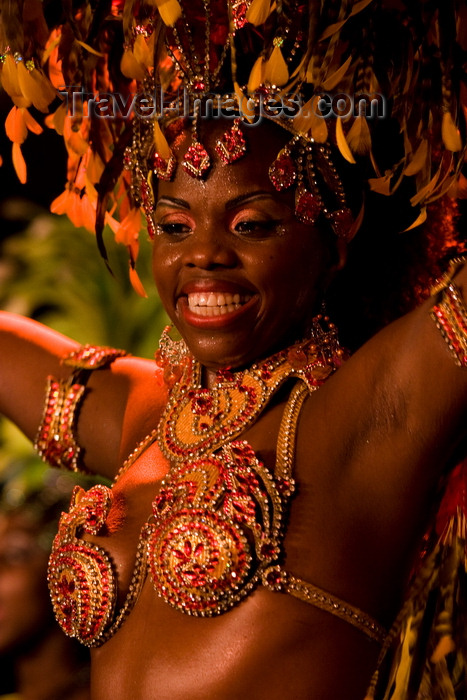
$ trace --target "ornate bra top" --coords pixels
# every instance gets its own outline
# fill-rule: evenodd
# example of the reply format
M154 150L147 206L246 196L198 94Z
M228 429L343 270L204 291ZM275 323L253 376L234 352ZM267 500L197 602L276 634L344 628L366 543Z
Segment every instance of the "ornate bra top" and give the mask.
M156 438L171 467L153 503L151 515L141 531L134 572L127 598L120 610L116 612L117 578L111 558L104 550L83 539L84 535L98 535L105 523L112 503L112 490L100 484L86 492L78 486L75 490L70 512L62 516L49 563L49 586L57 620L67 634L90 646L99 646L114 634L133 607L148 573L157 594L170 605L186 614L201 616L217 615L229 610L243 599L258 585L288 593L346 620L375 640L382 642L386 632L365 613L287 572L283 567L283 541L287 511L295 487L292 474L296 426L301 407L308 393L317 388L336 368L339 358L309 341L281 352L250 369L234 373L224 370L216 387L208 391L199 385L199 367L190 355L182 353L179 364L170 363L170 376L175 378L169 402L158 427L135 451L116 478L129 468ZM261 463L248 443L238 438L256 418L276 390L291 376L299 379L290 393L280 426L274 473Z

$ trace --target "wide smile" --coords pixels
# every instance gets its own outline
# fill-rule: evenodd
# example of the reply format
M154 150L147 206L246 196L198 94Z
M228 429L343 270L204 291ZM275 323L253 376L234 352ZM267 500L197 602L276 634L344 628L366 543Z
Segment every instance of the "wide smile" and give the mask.
M178 299L177 306L180 314L189 325L201 328L219 328L235 322L255 307L259 299L258 295L246 290L206 289L188 289Z
M205 292L203 293L192 293L187 295L188 305L190 312L205 317L216 317L221 316L235 312L250 301L252 294L224 293Z

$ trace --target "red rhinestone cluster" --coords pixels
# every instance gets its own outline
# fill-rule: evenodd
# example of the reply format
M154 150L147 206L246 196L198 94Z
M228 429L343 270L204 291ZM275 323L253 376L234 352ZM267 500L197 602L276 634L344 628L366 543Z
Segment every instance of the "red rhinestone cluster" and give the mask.
M84 392L84 386L76 383L69 385L68 382L59 381L49 378L46 402L42 421L34 445L40 456L52 466L64 468L73 471L77 471L79 467L79 460L81 449L76 442L74 432L76 410Z
M276 559L280 551L277 538L283 510L283 504L272 477L258 460L250 446L243 442L232 442L217 454L172 468L153 506L154 522L148 526L148 563L155 590L172 606L192 615L214 615L228 609L248 593L258 580L260 569Z
M240 127L240 120L236 119L232 127L223 134L221 138L216 141L215 151L217 153L224 165L229 165L241 158L246 152L246 142Z
M48 579L51 598L57 620L66 634L76 638L83 644L90 645L102 634L108 624L113 612L116 598L114 573L111 561L103 550L83 540L78 536L84 533L97 534L104 523L111 505L111 491L106 487L99 485L94 487L87 493L79 487L75 488L70 512L62 515L50 558L48 569Z
M197 142L190 146L185 154L184 159L182 162L182 166L187 173L192 176L200 179L204 177L211 165L209 155L204 147L201 143Z
M269 169L269 178L277 191L279 191L290 188L294 183L297 176L297 172L295 163L288 150L282 149L272 164Z

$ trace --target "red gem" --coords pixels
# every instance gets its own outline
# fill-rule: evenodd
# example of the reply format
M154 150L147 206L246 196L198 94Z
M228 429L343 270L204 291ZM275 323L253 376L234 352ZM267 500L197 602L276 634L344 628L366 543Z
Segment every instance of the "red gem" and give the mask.
M197 92L201 92L205 90L205 82L202 80L196 80L192 85L192 90L196 91Z
M295 213L298 219L303 223L313 225L316 221L322 209L322 204L320 198L302 187L296 192L295 203Z
M269 168L269 178L277 191L280 191L288 188L292 186L296 178L296 171L295 164L289 152L282 150Z
M199 143L195 143L189 147L185 155L182 165L185 171L190 175L197 178L202 178L209 169L211 164L209 156L203 145Z
M212 397L208 390L199 395L194 397L191 402L191 409L194 414L199 415L207 415L212 407Z
M235 120L235 122L231 129L225 132L216 142L215 150L224 164L227 165L232 163L241 158L246 153L246 144L244 136L239 126L239 120Z
M176 168L176 158L171 154L168 160L164 159L158 152L154 153L152 163L154 172L157 177L162 180L169 181L171 180L175 172Z
M247 2L240 2L232 7L232 13L234 24L236 29L242 28L247 22L246 15L248 7Z
M276 547L271 543L266 543L262 545L261 549L261 553L264 558L266 558L270 560L273 558L276 553Z
M349 237L354 220L351 211L347 208L346 208L332 212L329 216L334 231L337 236L345 239Z
M281 581L281 572L276 570L269 571L266 577L268 584L274 587L276 587L280 585Z

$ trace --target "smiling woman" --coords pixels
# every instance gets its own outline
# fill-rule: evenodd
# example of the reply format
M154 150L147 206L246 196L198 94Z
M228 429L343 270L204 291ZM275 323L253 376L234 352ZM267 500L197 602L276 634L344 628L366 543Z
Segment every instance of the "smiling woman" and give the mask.
M86 103L80 113L51 103L56 128L63 131L70 155L69 184L59 202L75 216L95 211L100 248L105 221L129 250L131 280L141 293L136 267L142 214L152 241L154 280L179 339L164 331L154 364L106 347L82 346L35 323L6 314L0 315L0 409L31 437L42 457L57 467L94 472L113 481L74 491L69 513L62 515L47 569L54 614L65 633L92 648L92 699L233 700L240 698L347 700L433 698L465 698L467 671L465 629L465 467L454 465L466 456L467 360L467 271L455 245L452 220L419 229L442 276L430 293L432 266L420 276L383 276L384 267L405 269L405 257L386 253L423 223L434 199L454 190L463 160L464 119L460 97L466 17L455 4L374 1L305 3L292 0L124 0L59 4L45 1L3 5L3 84L16 103L8 122L18 168L22 165L19 141L32 125L27 107L43 107L36 90L49 76L57 84L82 85L85 104L94 87L128 97L134 89L161 97L157 113L107 122ZM384 121L361 114L323 118L318 109L323 93L354 95L375 88L385 97L389 111ZM340 347L337 329L322 304L327 296L344 322L353 353ZM378 291L391 311L374 319L366 302ZM273 111L278 103L299 105L298 112ZM355 265L359 245L367 251L360 268ZM11 28L24 26L19 40Z
M319 312L322 294L332 275L344 261L345 242L338 241L320 226L312 226L299 222L294 215L294 200L291 191L277 193L269 178L268 169L285 143L284 132L273 124L263 124L260 128L251 126L247 133L249 153L227 167L219 160L214 162L207 181L196 180L179 167L172 181L159 181L157 189L157 201L154 217L156 232L153 243L153 270L160 297L171 319L197 358L208 368L215 369L226 366L243 367L305 337L315 315ZM232 125L226 120L217 120L203 125L201 132L204 145L213 152L217 140ZM191 144L191 134L188 130L178 141L174 152L180 160Z

